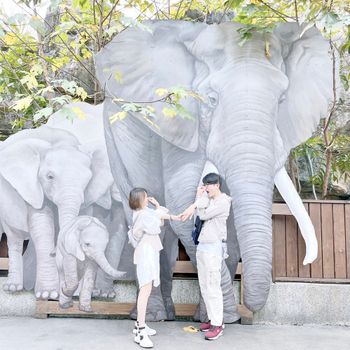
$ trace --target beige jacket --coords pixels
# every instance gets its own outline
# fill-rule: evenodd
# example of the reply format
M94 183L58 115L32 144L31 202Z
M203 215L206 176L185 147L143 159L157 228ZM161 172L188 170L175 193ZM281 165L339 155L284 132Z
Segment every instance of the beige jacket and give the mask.
M227 239L227 227L226 222L230 212L231 201L232 201L231 197L223 193L218 197L214 199L209 199L206 192L195 201L197 208L197 214L200 218L200 219L205 221L204 223L198 241L204 243L208 243L220 241Z

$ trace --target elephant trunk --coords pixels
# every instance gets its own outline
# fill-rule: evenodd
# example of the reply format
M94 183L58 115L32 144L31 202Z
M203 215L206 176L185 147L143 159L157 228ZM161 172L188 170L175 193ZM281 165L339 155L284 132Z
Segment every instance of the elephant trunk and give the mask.
M78 191L78 194L76 188L70 188L65 190L65 193L62 194L59 201L57 202L59 217L59 224L61 231L65 227L70 224L72 220L76 218L79 214L80 208L83 201L83 196Z
M125 275L125 272L122 272L115 269L110 265L105 256L102 252L91 257L100 267L104 272L116 279L119 279Z
M235 120L234 128L220 128L220 141L209 135L207 151L210 159L216 166L225 179L233 199L232 204L234 216L234 221L242 258L244 281L244 303L251 311L256 311L262 308L266 302L271 282L272 256L272 200L274 180L274 167L273 122L273 116L270 111L266 111L262 108L247 111L246 105L255 106L259 97L263 101L263 96L256 96L254 101L250 101L241 95L232 109L234 114L224 114ZM228 160L227 154L232 155Z

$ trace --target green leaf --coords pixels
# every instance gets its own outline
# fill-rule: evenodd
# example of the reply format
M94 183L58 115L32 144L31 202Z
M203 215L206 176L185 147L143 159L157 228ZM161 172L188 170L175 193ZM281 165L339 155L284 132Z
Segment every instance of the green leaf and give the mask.
M345 74L341 74L341 80L343 84L345 91L348 91L349 89L349 81Z
M62 105L69 103L71 101L71 97L66 95L61 96L57 97L56 97L52 99L52 102L55 103Z
M45 34L45 24L43 20L40 17L36 16L32 16L29 22L29 25L35 30L39 33L43 35Z
M44 108L35 113L33 117L33 120L36 122L42 118L48 118L53 112L53 108L49 107L45 107L47 108Z
M245 0L229 0L227 1L226 1L224 5L228 7L228 8L235 9L239 7L244 1Z

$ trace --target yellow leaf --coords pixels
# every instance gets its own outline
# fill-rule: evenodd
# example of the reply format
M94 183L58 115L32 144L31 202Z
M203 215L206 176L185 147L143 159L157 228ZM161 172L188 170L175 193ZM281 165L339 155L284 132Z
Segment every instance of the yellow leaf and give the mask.
M3 39L3 40L7 45L11 45L15 44L17 40L15 35L13 35L10 33L6 33L6 34Z
M155 93L159 96L161 97L166 95L168 94L168 90L163 88L159 88L155 90Z
M167 117L171 118L175 117L177 113L176 110L175 110L171 108L164 107L162 110L162 113Z
M155 112L155 108L152 106L148 105L147 108L150 112Z
M37 64L36 64L31 68L30 73L34 76L35 76L39 75L43 73L43 69L41 65Z
M126 118L127 114L127 112L125 111L121 111L116 113L115 114L110 117L109 116L110 123L113 123L119 120L122 120Z
M28 96L26 97L21 99L17 101L11 106L14 110L19 111L27 109L29 107L33 100L33 98L32 96Z
M79 119L84 120L86 119L86 115L85 114L81 109L82 108L77 107L73 107L71 108L74 113L76 114Z
M32 90L38 86L38 83L36 79L32 74L29 74L25 76L20 80L22 84L23 84L27 85L28 89Z
M76 93L81 99L82 100L84 101L87 97L88 95L86 91L81 87L77 87L79 88L76 88Z
M114 75L115 80L119 83L122 84L122 76L120 71L116 71Z

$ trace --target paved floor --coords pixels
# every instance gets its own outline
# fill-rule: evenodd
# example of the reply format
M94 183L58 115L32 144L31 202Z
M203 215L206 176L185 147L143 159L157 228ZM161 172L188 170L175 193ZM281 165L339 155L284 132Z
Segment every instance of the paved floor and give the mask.
M202 333L187 333L182 328L189 325L199 326L197 323L185 322L162 322L151 324L160 333L153 337L155 349L164 350L174 349L179 350L215 349L264 350L345 350L350 350L350 328L344 327L318 326L258 326L226 325L224 336L213 342L205 341ZM131 333L133 322L128 320L84 319L60 318L51 318L42 320L30 318L0 318L0 350L7 350L116 350L141 349L133 341Z

